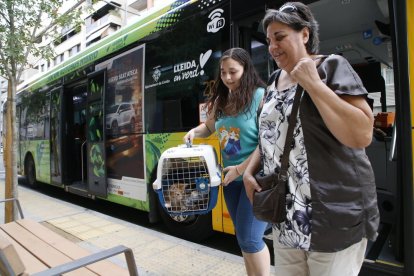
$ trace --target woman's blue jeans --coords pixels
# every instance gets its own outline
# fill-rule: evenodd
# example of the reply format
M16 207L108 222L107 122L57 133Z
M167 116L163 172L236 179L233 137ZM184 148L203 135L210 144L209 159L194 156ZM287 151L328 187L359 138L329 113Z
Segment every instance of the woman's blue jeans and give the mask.
M267 229L267 223L256 219L253 214L251 203L247 197L243 181L233 181L223 188L226 204L235 227L236 236L241 250L246 253L255 253L260 251L264 248L265 244L263 240L264 231Z

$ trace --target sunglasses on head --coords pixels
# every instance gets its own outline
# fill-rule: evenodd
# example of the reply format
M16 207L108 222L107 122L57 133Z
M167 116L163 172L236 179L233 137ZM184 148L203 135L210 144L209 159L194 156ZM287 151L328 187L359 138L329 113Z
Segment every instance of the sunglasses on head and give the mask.
M278 11L284 13L295 13L303 20L307 21L306 16L302 13L303 12L296 7L296 6L290 4L286 4L281 7L280 7Z
M294 12L299 10L293 5L287 4L285 5L284 5L281 7L280 7L278 11L281 12L289 13Z

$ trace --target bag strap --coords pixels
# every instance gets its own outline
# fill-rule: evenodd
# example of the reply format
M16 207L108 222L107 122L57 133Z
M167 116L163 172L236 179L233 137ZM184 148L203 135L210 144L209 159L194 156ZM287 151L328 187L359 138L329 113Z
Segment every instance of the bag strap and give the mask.
M299 109L300 100L304 90L298 83L297 86L294 98L291 114L289 118L288 124L288 129L286 135L285 143L283 152L281 160L281 166L278 174L275 174L279 176L279 180L287 180L288 175L289 155L290 151L292 147L293 137L293 132L296 125L298 109ZM316 56L316 60L320 60L316 66L318 69L322 62L329 56L325 55L321 55L317 57ZM275 171L276 173L276 168Z
M296 125L298 111L301 97L303 92L303 88L298 84L297 85L296 91L295 93L294 100L291 112L291 114L288 121L288 129L286 135L285 143L283 153L281 160L281 166L278 174L276 175L279 175L279 180L283 180L283 181L287 180L288 175L287 175L289 160L289 154L292 147L294 129Z

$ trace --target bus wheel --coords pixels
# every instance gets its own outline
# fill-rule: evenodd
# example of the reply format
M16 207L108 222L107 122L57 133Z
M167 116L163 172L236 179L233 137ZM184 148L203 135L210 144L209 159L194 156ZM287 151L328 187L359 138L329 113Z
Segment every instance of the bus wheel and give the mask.
M166 226L169 232L176 236L190 241L197 242L204 240L211 236L214 233L212 227L212 213L210 212L205 215L171 215L166 212L162 206L159 206L160 216L162 220Z
M25 173L26 183L32 187L36 187L37 186L36 175L35 164L33 159L31 155L29 155L26 160L25 165Z

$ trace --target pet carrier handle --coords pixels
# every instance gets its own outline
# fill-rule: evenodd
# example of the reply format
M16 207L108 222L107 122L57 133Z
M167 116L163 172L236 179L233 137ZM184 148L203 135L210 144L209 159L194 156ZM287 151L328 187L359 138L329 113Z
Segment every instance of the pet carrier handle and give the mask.
M187 148L191 148L192 147L192 143L190 138L188 138L186 142L186 144Z

